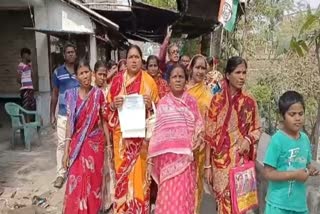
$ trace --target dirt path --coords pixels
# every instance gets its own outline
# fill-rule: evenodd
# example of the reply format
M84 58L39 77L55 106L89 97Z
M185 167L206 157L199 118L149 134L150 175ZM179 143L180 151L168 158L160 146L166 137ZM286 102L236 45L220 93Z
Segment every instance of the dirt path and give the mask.
M58 190L53 187L52 183L55 178L55 168L56 164L55 155L55 143L56 139L55 132L51 129L42 130L41 139L41 143L35 138L33 143L31 152L24 151L23 145L19 145L13 150L9 150L9 141L0 142L0 214L5 213L21 213L25 214L32 213L60 213L64 194L64 190ZM30 207L27 209L31 210L32 200L33 196L40 196L46 198L50 206L44 211L34 211L26 212L27 208L18 210L12 211L15 207Z

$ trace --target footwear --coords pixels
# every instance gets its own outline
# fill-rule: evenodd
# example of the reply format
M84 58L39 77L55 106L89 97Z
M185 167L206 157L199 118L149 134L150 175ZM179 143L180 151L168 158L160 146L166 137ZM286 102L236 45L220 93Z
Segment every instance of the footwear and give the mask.
M59 188L59 189L63 186L64 182L64 178L60 176L59 177L58 176L54 182L54 186L55 188Z

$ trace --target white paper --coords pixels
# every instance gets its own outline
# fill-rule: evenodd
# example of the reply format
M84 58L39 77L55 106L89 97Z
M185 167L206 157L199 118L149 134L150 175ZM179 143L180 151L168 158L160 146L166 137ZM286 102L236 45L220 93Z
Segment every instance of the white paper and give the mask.
M143 97L142 95L134 94L130 95L125 95L124 100L123 106L119 109L119 116L120 128L122 133L122 137L125 138L145 138L146 122L146 110L144 102Z

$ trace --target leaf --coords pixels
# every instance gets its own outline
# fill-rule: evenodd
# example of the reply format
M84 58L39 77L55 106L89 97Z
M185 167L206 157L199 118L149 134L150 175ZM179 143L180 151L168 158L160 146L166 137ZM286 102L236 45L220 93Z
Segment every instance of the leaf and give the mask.
M298 42L297 42L295 37L293 37L290 43L290 49L295 52L301 57L304 55L303 51Z
M302 48L307 52L309 51L309 49L305 41L303 40L299 40L298 45Z
M303 25L300 30L300 35L304 33L306 30L310 29L311 26L317 21L318 21L319 17L315 16L317 15L310 14L309 16L308 14L306 21Z

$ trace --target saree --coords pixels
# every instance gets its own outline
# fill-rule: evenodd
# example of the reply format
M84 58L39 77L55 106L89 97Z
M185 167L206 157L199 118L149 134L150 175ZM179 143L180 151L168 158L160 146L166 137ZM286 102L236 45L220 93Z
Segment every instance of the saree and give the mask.
M241 90L237 92L234 96L231 96L227 80L223 80L221 83L221 90L213 96L206 121L206 130L205 140L211 147L211 162L213 173L213 189L216 195L217 206L219 214L232 214L231 205L229 179L229 173L230 169L236 166L236 162L237 142L246 139L250 144L250 152L242 157L248 160L256 160L256 147L262 131L259 119L257 104L253 97Z
M159 98L161 98L165 96L170 90L167 83L163 78L159 77L156 80L155 78L155 82L158 88L159 96Z
M123 139L121 134L119 120L117 111L113 111L109 108L107 108L107 120L112 133L113 139L115 174L115 190L114 213L131 213L140 214L149 213L149 184L146 171L147 167L146 158L147 160L147 144L143 138L129 138ZM108 96L108 103L113 102L115 97L119 95L134 94L149 95L155 104L158 100L158 90L153 78L144 71L140 71L134 78L128 79L127 72L118 73L113 79Z
M99 127L100 119L100 111L104 103L103 93L100 89L93 87L89 93L87 98L83 100L79 97L79 89L77 88L68 90L66 94L68 119L71 130L72 136L70 144L69 163L68 180L67 180L64 204L64 214L95 214L99 212L101 205L101 199L103 170L104 148L105 139L103 130Z
M212 70L208 72L206 76L206 84L210 89L211 90L216 87L217 84L222 80L223 80L223 76L219 71L215 70Z
M195 205L195 194L196 186L195 163L192 148L196 138L203 129L203 124L196 100L185 92L181 98L176 98L171 92L162 98L158 104L157 109L156 122L154 131L149 144L149 157L152 162L151 175L158 186L158 194L155 209L155 213L164 214L185 213L183 214L194 213Z
M195 159L196 165L196 184L197 186L195 196L195 205L196 203L195 213L200 213L200 207L202 199L204 186L203 180L204 176L205 153L204 145L203 143L199 149L194 152ZM207 87L203 82L192 85L187 85L187 91L190 95L196 99L200 112L201 116L203 119L206 117L210 104L212 97L210 90Z

